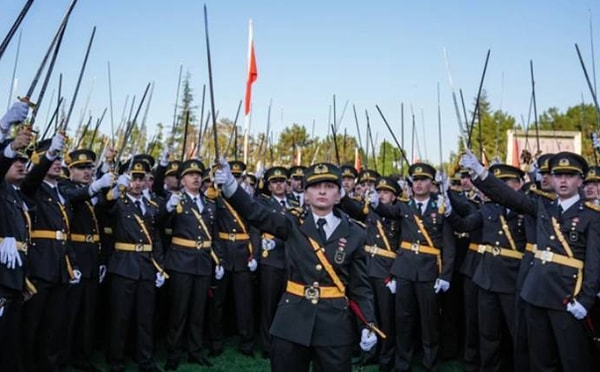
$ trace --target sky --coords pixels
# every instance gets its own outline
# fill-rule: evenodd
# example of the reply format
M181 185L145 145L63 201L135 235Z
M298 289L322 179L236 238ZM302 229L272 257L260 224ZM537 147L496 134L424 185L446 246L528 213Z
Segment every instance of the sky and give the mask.
M233 120L239 101L244 95L247 74L248 22L253 19L258 78L253 87L251 133L265 132L269 103L272 99L271 126L276 137L287 125L302 124L315 136L326 137L334 94L339 122L346 102L348 106L337 132L357 136L351 105L356 105L363 142L366 128L365 109L369 114L373 135L380 142L393 140L374 107L379 106L401 141L401 103L405 113L405 149L411 155L411 111L415 114L420 147L414 153L435 163L439 162L437 85L440 86L443 158L457 148L458 128L443 50L446 48L455 89L462 89L468 105L475 100L488 48L491 53L484 84L492 109L503 109L518 120L528 115L531 86L529 60L533 60L538 114L554 106L561 111L578 104L592 101L574 46L578 43L589 72L593 77L592 38L597 58L600 39L600 1L589 0L419 1L325 1L307 0L303 1L153 0L79 0L70 19L51 82L38 115L38 125L45 123L51 97L57 101L58 73L63 73L63 94L70 103L93 25L98 27L69 128L77 127L89 96L88 110L96 119L109 104L107 62L111 67L114 127L120 123L127 96L140 98L147 83L154 82L155 86L147 121L149 136L156 131L156 123L163 122L168 129L172 123L180 64L190 74L195 104L200 105L203 84L209 85L202 5L207 5L215 100L220 116ZM15 35L0 63L0 110L26 92L67 7L71 0L36 0L21 25L22 39L16 71L16 90L9 96L19 34ZM0 13L0 35L6 35L25 0L4 1ZM102 132L111 133L110 110L101 127Z

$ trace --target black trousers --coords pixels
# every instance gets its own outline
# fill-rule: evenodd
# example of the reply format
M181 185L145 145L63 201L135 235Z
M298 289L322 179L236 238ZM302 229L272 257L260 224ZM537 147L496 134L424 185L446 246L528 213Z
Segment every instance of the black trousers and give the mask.
M209 317L210 321L209 330L212 343L211 350L222 350L224 337L223 324L223 318L224 306L229 286L231 285L233 292L238 332L241 338L239 348L247 352L252 352L254 347L254 329L253 292L252 273L248 271L239 272L225 271L223 278L217 282L209 310Z
M180 357L182 348L183 340L186 339L186 349L191 357L198 359L201 357L202 342L205 314L208 298L208 292L211 282L211 277L207 276L200 276L176 272L170 272L168 292L169 314L167 337L166 339L167 345L168 359L178 361Z
M554 310L539 307L526 303L526 312L530 358L530 369L537 372L556 371L562 370L564 372L594 371L598 370L598 366L592 367L592 356L588 339L582 321L578 320L565 310Z
M66 329L66 340L64 344L64 349L63 362L75 362L79 365L91 363L95 339L94 334L95 320L96 302L98 290L98 279L86 279L82 278L79 284L69 286L66 297L65 319Z
M369 277L369 280L374 293L374 305L377 322L381 329L387 337L386 339L378 338L377 346L379 350L378 361L380 368L390 371L394 364L394 359L396 346L395 329L395 297L386 286L385 279Z
M260 268L260 332L262 345L264 352L271 354L271 347L272 337L270 333L270 328L279 302L285 290L286 280L285 270L272 267L271 266L261 265Z
M520 296L518 291L515 295L515 324L514 347L514 356L515 370L521 372L529 372L529 350L527 336L527 326L525 308L526 310L526 303Z
M461 350L461 345L464 341L463 309L464 305L463 297L463 275L459 273L455 272L452 277L450 289L441 296L441 348L441 358L445 360L458 358Z
M21 340L21 323L23 303L23 296L20 291L8 290L0 289L0 298L5 299L3 314L0 318L0 371L23 371L22 358L20 346Z
M49 283L42 280L36 280L32 282L37 287L37 293L23 305L22 328L22 348L24 364L27 371L58 371L64 332L64 325L63 321L68 284Z
M478 371L480 366L479 326L478 317L478 313L479 307L478 303L479 291L477 286L472 281L471 277L463 276L464 311L465 339L464 352L464 367L466 372Z
M271 371L276 372L308 372L312 361L312 372L350 372L353 368L351 362L353 345L333 346L305 346L276 337L273 337L272 343L271 366Z
M481 363L480 371L513 371L512 361L513 341L515 333L515 298L514 293L498 293L479 288L479 321L480 341Z
M411 370L411 364L414 348L414 335L418 320L420 320L421 335L423 354L423 364L426 370L435 370L438 366L440 309L438 295L434 293L434 282L415 282L397 278L396 305L396 355L395 370L400 371L407 371Z
M121 369L124 365L125 342L128 338L127 334L133 317L136 326L137 358L140 369L152 368L153 364L153 320L155 301L155 284L153 280L135 280L112 274L110 286L110 310L111 314L108 359L112 369Z

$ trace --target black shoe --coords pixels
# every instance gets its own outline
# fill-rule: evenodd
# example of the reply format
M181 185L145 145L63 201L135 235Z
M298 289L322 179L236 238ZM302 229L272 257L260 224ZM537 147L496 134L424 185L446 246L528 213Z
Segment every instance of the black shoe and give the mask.
M196 364L205 366L210 367L214 366L213 365L213 363L209 361L209 360L202 356L196 358L191 356L188 359L188 363Z
M166 365L165 363L164 370L167 371L174 371L178 369L179 362L176 360L167 360Z
M212 357L217 357L224 353L222 352L225 351L221 348L217 349L214 349L209 352L209 356Z

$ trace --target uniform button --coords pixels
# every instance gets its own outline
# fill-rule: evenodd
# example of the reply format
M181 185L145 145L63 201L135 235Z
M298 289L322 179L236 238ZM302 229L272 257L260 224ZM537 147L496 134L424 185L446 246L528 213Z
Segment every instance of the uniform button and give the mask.
M313 287L318 288L319 287L319 283L318 282L314 282L313 285Z
M554 240L555 238L554 234L553 236L552 234L550 237L550 240ZM548 249L549 251L549 248Z
M312 299L311 302L314 306L315 305L318 303L318 300L316 299Z
M499 246L500 244L497 240L495 243L496 246Z
M421 233L421 230L417 230L417 233Z
M498 233L499 235L503 235L503 231L499 231Z
M287 300L284 302L289 303L289 299L285 299Z
M317 271L321 271L322 269L322 265L318 264L317 264L315 268L316 268Z
M574 273L573 278L577 278L577 275L575 274Z

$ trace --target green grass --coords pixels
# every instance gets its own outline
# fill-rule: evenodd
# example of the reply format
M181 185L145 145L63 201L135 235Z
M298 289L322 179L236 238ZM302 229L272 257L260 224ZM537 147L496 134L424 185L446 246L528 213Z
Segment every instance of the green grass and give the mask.
M224 353L218 357L209 357L208 359L213 363L213 367L207 367L187 363L187 357L182 357L178 372L193 372L200 371L223 372L239 371L250 372L255 372L270 371L270 363L268 359L263 359L260 352L255 352L256 358L251 358L241 354L237 350L237 338L233 337L226 340L225 349ZM465 370L459 361L451 361L442 364L440 372L457 372ZM166 361L165 349L159 344L155 356L155 361L157 366L162 369ZM109 367L104 358L102 353L96 352L96 365L106 371L108 371ZM361 369L358 365L353 365L353 371L374 372L378 371L377 365L370 365L366 366ZM416 356L413 371L417 372L426 371L420 364L420 356ZM138 371L138 366L131 360L127 360L126 371Z

